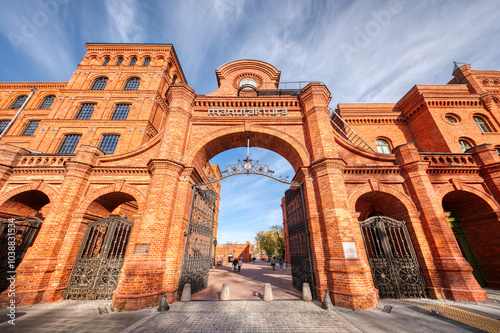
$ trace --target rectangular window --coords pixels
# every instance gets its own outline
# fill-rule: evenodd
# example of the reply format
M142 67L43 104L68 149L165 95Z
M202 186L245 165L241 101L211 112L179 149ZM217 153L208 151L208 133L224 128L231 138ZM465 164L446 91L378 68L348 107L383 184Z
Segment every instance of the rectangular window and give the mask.
M7 126L9 122L9 120L3 120L1 121L0 122L0 134L4 131Z
M25 136L29 136L34 135L35 132L39 125L40 120L35 120L33 121L29 121L29 122L23 131L21 135Z
M126 120L128 116L130 109L130 104L117 104L111 118L113 120Z
M81 137L81 135L79 134L70 134L72 135L67 135L65 136L61 145L57 153L60 154L73 154L78 144Z
M99 150L100 148L106 155L113 154L117 145L119 137L119 135L104 135L99 146Z
M82 104L78 113L75 119L90 119L94 110L94 108L95 104Z

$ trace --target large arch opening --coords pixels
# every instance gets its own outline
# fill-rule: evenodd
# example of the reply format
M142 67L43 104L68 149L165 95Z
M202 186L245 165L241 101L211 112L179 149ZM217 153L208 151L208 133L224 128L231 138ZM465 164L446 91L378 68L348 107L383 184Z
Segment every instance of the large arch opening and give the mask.
M209 270L209 279L207 288L193 294L193 299L218 299L221 280L232 281L240 287L231 291L231 298L244 299L257 299L262 296L263 285L271 279L275 288L274 297L284 299L295 299L300 297L300 293L293 288L291 269L285 265L285 258L282 258L282 270L279 269L279 259L276 255L277 265L273 268L269 261L269 254L256 251L255 244L255 236L260 231L271 230L273 225L283 226L283 218L281 204L284 193L290 186L265 177L254 175L238 175L240 176L227 178L216 184L220 184L220 200L218 204L218 218L215 223L211 245L211 266L216 268ZM268 135L259 135L243 133L222 136L205 144L195 156L195 164L200 168L207 160L211 166L217 165L223 172L229 164L247 158L249 152L249 158L260 163L265 163L268 168L274 171L274 177L287 176L290 182L297 168L302 164L302 159L292 146L280 138ZM236 273L232 270L234 259L243 263ZM193 246L187 245L188 254ZM251 147L247 150L248 141ZM218 241L213 244L213 238Z
M18 216L34 216L43 219L50 210L50 198L44 193L37 190L31 190L22 192L13 196L4 202L0 207L0 218L6 219Z
M370 267L374 284L378 291L381 298L427 297L425 277L428 279L428 272L422 272L420 267L425 267L425 263L417 236L409 214L409 210L401 200L392 194L380 191L371 191L360 196L355 203L355 209L360 224L362 241L365 247L366 259Z
M68 278L64 295L64 299L111 299L113 291L117 288L122 267L129 244L135 217L138 211L137 200L130 194L122 192L114 191L102 195L93 200L84 210L83 220L70 226L74 229L75 237L70 249L71 257L70 261L74 261L74 265Z
M0 207L0 292L6 290L10 284L7 278L7 272L15 270L21 263L24 258L27 251L34 243L37 237L44 218L50 210L50 198L44 193L37 190L31 190L19 193L6 200ZM15 251L9 250L9 238L15 236ZM14 255L10 255L13 251Z
M498 243L500 239L500 223L497 209L493 209L487 201L474 193L459 190L447 193L442 200L443 208L447 215L447 217L463 256L473 268L473 273L476 279L481 286L486 286L491 288L500 289L500 254L498 248Z

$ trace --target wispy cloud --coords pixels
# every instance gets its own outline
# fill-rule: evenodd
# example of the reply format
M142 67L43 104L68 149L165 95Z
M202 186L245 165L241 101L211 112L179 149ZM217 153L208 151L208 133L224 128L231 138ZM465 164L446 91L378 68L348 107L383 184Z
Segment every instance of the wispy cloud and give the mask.
M116 42L141 42L144 38L144 26L139 19L139 14L142 7L142 2L134 0L106 0L106 6L107 12L110 18L108 29L108 35Z

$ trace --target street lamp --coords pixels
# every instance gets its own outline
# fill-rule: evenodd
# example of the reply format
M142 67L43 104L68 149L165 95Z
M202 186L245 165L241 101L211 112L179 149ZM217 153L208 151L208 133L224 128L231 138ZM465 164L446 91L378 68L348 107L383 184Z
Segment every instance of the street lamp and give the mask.
M214 246L214 269L216 266L216 251L217 243L217 239L215 238L213 242Z

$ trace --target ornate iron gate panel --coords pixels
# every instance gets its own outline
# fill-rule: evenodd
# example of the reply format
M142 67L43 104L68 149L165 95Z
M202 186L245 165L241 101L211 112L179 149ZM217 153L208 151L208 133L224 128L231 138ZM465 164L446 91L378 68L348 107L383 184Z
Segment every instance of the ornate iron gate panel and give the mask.
M0 221L0 292L6 290L10 284L10 282L7 278L11 272L15 271L18 266L22 261L25 254L29 247L31 247L35 240L42 223L42 220L33 216L20 216ZM15 254L12 256L12 252Z
M285 198L290 251L292 270L292 277L293 285L297 290L302 290L302 284L307 282L310 286L314 297L315 297L314 278L310 250L309 235L306 218L303 196L302 186L295 190L290 189L285 192Z
M203 190L195 186L193 189L193 193L190 216L186 238L183 263L179 286L179 290L183 290L184 284L191 283L191 292L194 293L207 288L212 251L212 243L214 226L214 222L216 211L217 193L211 190Z
M85 234L65 292L65 299L86 299L90 300L99 299L111 299L113 291L117 288L120 273L131 232L133 227L133 223L127 220L117 217L110 217L89 223Z
M380 216L374 216L360 223L361 230L365 247L375 286L378 290L381 298L403 298L408 297L413 298L426 297L426 285L420 269L412 243L408 233L405 221L399 221L388 217Z

